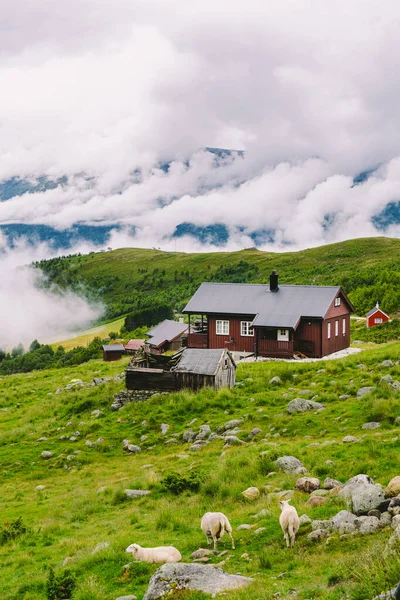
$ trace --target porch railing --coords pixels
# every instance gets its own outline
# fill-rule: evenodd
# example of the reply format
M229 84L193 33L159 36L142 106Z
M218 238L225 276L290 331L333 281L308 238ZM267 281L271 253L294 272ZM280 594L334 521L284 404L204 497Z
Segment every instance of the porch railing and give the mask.
M292 356L294 347L293 345L293 341L279 341L275 340L259 339L258 342L258 354L268 356Z

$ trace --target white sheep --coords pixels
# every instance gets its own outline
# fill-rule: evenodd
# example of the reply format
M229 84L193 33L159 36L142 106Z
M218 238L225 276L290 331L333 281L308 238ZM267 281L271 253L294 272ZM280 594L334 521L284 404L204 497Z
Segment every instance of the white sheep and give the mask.
M131 544L125 551L129 553L132 553L136 560L151 563L159 563L178 562L183 558L180 553L174 546L165 546L150 548L144 548L137 544Z
M279 521L283 532L287 547L294 547L295 537L300 525L299 519L297 511L295 507L289 505L289 501L284 500L279 502L281 510Z
M211 545L211 538L214 542L214 550L217 550L217 542L224 534L226 530L232 542L232 549L235 549L234 541L232 535L232 528L228 519L222 512L206 512L201 520L201 528L207 538L207 543Z

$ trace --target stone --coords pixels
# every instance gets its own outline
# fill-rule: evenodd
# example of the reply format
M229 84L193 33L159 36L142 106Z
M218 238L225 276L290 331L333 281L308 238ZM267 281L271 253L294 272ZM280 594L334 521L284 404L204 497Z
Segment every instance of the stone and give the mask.
M39 485L35 487L35 491L40 491L44 489L45 489L46 486L44 485Z
M140 498L148 495L152 493L148 490L141 490L125 489L124 492L128 498L134 499L136 498Z
M245 444L245 442L241 440L236 436L232 435L225 437L225 441L224 446L243 445Z
M391 386L394 390L399 391L400 389L400 382L396 380L391 384Z
M185 430L182 436L183 441L188 442L192 442L196 436L195 431L194 433L192 429L188 429L190 430Z
M202 440L209 436L211 433L211 429L209 425L205 424L206 425L201 425L199 429L199 433L196 435L195 439L198 440Z
M355 522L356 527L361 535L365 535L378 532L381 528L380 520L374 516L360 516Z
M103 414L101 410L97 409L91 412L91 417L97 418L102 414Z
M290 456L284 456L277 459L274 463L278 469L288 474L303 474L307 471L304 466L299 459L295 457L288 455Z
M225 431L233 429L240 426L241 425L243 421L240 419L235 419L227 422L223 427L223 428Z
M211 441L209 442L219 439L224 439L223 437L215 433L211 433L208 439L208 441Z
M372 479L365 475L359 475L347 481L339 495L345 499L349 510L359 516L360 515L366 514L373 509L379 509L385 499L385 495L383 490L380 486L373 483Z
M176 590L186 589L200 591L210 594L219 594L217 593L243 588L249 585L253 580L250 578L238 575L231 575L218 568L209 565L177 563L168 563L161 566L150 579L149 585L142 600L158 600L166 597Z
M253 526L249 524L242 524L237 527L237 531L245 530L249 530L253 528L251 527L254 527L254 524Z
M252 439L261 433L262 433L262 431L261 429L256 427L256 428L253 429L248 436L249 441L250 440Z
M321 410L325 408L323 404L314 401L301 398L296 398L290 402L287 406L287 412L290 414L301 413L313 410Z
M392 360L384 360L383 362L379 364L379 366L384 367L390 368L394 366L394 364Z
M254 532L254 535L258 535L267 529L265 528L267 527L259 527L261 528L257 528Z
M400 514L400 494L395 497L391 499L387 509L389 513L393 516Z
M53 457L54 453L50 451L43 451L41 454L41 458L45 459L49 459Z
M321 489L317 489L310 493L310 495L311 497L316 496L323 496L330 495L330 490Z
M342 441L344 443L356 443L360 441L360 439L355 437L356 436L347 435L349 436L345 436Z
M192 559L198 559L209 556L215 554L215 551L209 549L199 548L199 549L192 553L191 556Z
M332 478L327 477L324 481L323 486L325 490L330 490L338 486L341 486L342 484L343 483L339 481Z
M307 516L309 515L303 514L299 517L299 522L301 527L302 526L307 525L312 523L312 521L310 517Z
M250 487L248 488L242 492L242 494L246 499L251 500L255 500L259 497L260 493L259 489L256 487Z
M313 531L318 530L329 530L333 527L330 520L312 520L311 523L311 528Z
M340 533L347 533L351 532L355 530L355 523L357 518L354 514L346 510L342 510L330 519L332 529L337 531Z
M96 447L95 446L94 442L90 441L91 440L86 440L85 443L86 446L90 448Z
M305 390L300 390L298 393L301 395L308 395L312 393L311 390L307 389L303 389Z
M316 478L308 477L303 477L299 479L298 479L296 483L296 488L300 491L308 493L313 492L313 491L318 489L320 485L320 480Z
M307 540L312 541L320 541L328 536L328 531L326 530L318 529L314 531L313 531L307 535Z
M375 388L374 386L366 386L358 389L357 394L357 398L360 398L372 392Z
M95 554L103 550L108 548L110 545L110 543L108 542L104 542L97 544L97 546L92 550L91 554Z
M48 438L46 437L42 437L36 440L38 442L48 441Z
M393 529L397 529L400 525L400 514L398 514L393 517L391 522L391 526Z
M261 509L257 514L252 516L252 518L256 520L267 517L271 516L271 512L269 510L265 509Z
M379 520L381 517L381 512L377 509L373 509L369 511L367 516L371 517L372 516L377 517Z
M346 400L350 398L351 396L348 394L343 394L339 396L339 400Z
M371 430L379 428L381 424L380 422L368 422L364 424L363 424L361 428Z
M312 496L307 500L306 505L312 508L319 506L326 503L328 500L327 498L320 496Z
M380 520L382 527L390 526L391 524L392 519L392 515L387 511L385 511L381 513Z
M361 363L359 364L358 364L356 368L361 369L359 370L364 370L366 369L366 365L365 365ZM364 342L356 341L358 343L362 343Z
M400 597L400 582L395 589L394 587L392 590L391 590L378 596L377 596L372 600L398 600Z
M390 497L392 497L396 496L400 494L400 476L394 476L390 481L385 491L386 495Z
M384 375L386 376L381 377L380 382L382 382L390 384L393 382L393 379L391 375L390 374Z
M170 427L168 424L163 423L160 428L161 430L161 434L164 435L166 434Z
M120 596L115 600L137 600L137 596L130 594L132 595L128 595Z
M283 383L282 382L281 378L278 376L274 376L269 382L270 385L279 384Z
M130 443L125 446L124 445L124 450L131 453L137 453L141 452L141 447L133 444L130 444Z

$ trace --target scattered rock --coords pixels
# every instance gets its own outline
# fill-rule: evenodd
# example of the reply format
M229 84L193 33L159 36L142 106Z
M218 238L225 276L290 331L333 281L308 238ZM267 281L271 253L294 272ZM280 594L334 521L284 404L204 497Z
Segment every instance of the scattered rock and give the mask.
M124 492L128 498L133 498L131 499L140 498L148 495L152 493L151 492L147 490L141 490L125 489Z
M393 516L400 514L400 494L395 497L391 499L387 509L389 513Z
M40 491L44 489L45 489L46 486L44 485L39 485L35 487L35 491Z
M380 520L382 527L390 526L391 524L392 519L392 515L388 512L386 511L381 513Z
M345 436L342 441L344 443L355 443L360 441L360 439L355 437L356 436L347 435L349 436Z
M199 429L199 433L197 435L195 439L198 440L202 440L209 436L211 433L211 429L209 425L205 424L206 425L201 425Z
M308 477L303 477L299 479L298 479L296 483L296 488L300 491L308 493L313 492L313 491L318 489L320 485L320 480L316 478Z
M242 494L246 499L251 500L255 500L259 497L260 493L259 489L256 487L250 487L243 491Z
M238 532L239 531L244 530L248 530L252 529L253 526L249 524L242 524L237 527Z
M375 388L374 386L366 386L358 389L357 393L357 397L360 398L372 392Z
M307 540L312 541L320 541L328 536L328 531L326 530L318 529L314 531L313 531L307 535Z
M380 382L382 382L390 384L393 382L392 376L390 374L384 375L386 376L381 377Z
M233 429L240 426L242 423L243 422L242 419L235 419L227 422L223 427L223 428L225 431Z
M332 529L332 525L330 520L313 520L311 523L311 528L313 531L318 530L330 530Z
M98 544L97 545L92 551L91 554L95 554L109 547L111 543L107 542L103 542Z
M377 517L379 520L381 517L381 512L377 509L373 509L369 511L367 516L371 517L372 516Z
M230 435L225 437L225 441L224 446L243 445L245 444L245 442L241 440L236 436L232 435Z
M393 529L397 529L400 525L400 514L398 514L393 517L391 522L391 526Z
M307 516L309 515L303 514L299 517L300 526L302 526L307 525L312 523L312 521L310 517Z
M250 440L257 436L258 434L262 433L262 431L261 429L256 427L256 428L253 429L248 436L249 441Z
M302 413L307 411L316 410L321 410L325 408L323 404L314 401L301 398L296 398L290 402L287 407L287 411L289 414Z
M97 418L102 414L103 414L101 410L97 409L96 409L91 412L91 417L96 418Z
M199 559L205 557L207 557L216 553L215 551L208 549L199 548L199 549L192 553L191 556L192 559Z
M167 424L163 423L160 428L161 430L162 435L165 435L169 429L171 427Z
M188 442L192 442L195 438L196 436L195 431L194 433L192 429L188 430L185 430L182 436L183 441Z
M124 444L124 450L131 453L137 453L141 452L141 447L133 444L128 443L126 446Z
M396 477L392 478L387 487L385 491L386 495L390 497L392 497L396 496L400 494L400 476L394 476Z
M274 376L269 382L270 385L279 384L283 383L282 382L281 378L278 376Z
M187 589L201 591L211 594L216 594L224 591L235 590L245 587L251 583L252 579L238 575L231 575L213 566L197 564L173 563L168 563L161 566L154 574L151 578L143 600L157 600L166 597L174 590Z
M133 595L126 595L122 596L120 596L115 600L137 600L137 596Z
M41 454L41 458L45 459L49 459L53 457L54 453L50 451L43 451Z
M379 428L381 424L380 422L368 422L362 425L362 429L367 429L371 430Z
M345 500L349 509L358 516L361 515L366 514L372 509L380 508L385 499L385 495L383 490L379 485L375 485L370 477L362 474L351 478L343 487L339 495L343 497Z
M326 503L329 500L325 497L321 496L312 496L307 500L306 505L312 508L319 506Z
M384 367L390 368L394 366L394 364L392 360L384 360L383 362L379 364L379 366Z
M277 468L284 472L288 474L303 474L307 471L304 466L299 459L292 456L284 456L277 459L274 464L275 464Z
M346 400L350 398L351 396L348 394L344 394L339 396L339 400Z
M259 527L261 528L257 528L254 532L254 535L258 535L267 529L265 528L267 527Z
M269 510L265 509L261 509L257 514L252 516L253 519L257 520L262 518L271 516L271 512Z
M339 481L328 477L326 479L325 477L324 483L323 485L324 489L329 490L333 489L338 486L341 486L342 484L343 483Z
M373 516L360 516L355 522L356 528L358 529L359 533L363 535L375 533L381 529L380 521L377 517Z

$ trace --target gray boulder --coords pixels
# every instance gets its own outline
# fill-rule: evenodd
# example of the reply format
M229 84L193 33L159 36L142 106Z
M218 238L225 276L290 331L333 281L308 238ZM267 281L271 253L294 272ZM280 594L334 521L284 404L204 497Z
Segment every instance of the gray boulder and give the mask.
M128 498L134 499L136 498L140 498L148 495L152 493L151 492L147 490L141 490L125 489L124 492Z
M301 413L313 410L323 409L325 408L323 404L310 400L303 398L296 398L290 402L287 407L287 412L290 414Z
M338 486L344 485L339 481L332 478L326 477L328 478L325 478L323 486L325 490L330 490Z
M311 533L307 535L307 540L312 541L320 541L328 536L328 530L317 529L317 530L312 531Z
M357 397L360 398L368 394L374 390L376 388L373 386L364 386L366 387L361 387L357 392Z
M393 382L392 376L390 374L384 375L386 376L381 377L380 381L383 382L390 384Z
M360 515L366 514L373 509L379 508L385 500L385 495L383 490L380 486L373 483L372 479L365 475L361 475L351 479L345 484L339 495L345 499L349 510L359 516Z
M344 443L356 443L360 441L360 439L355 437L356 436L347 435L349 436L345 436L342 441Z
M44 459L48 459L53 457L53 452L49 451L44 451L41 453L41 457Z
M211 433L211 429L209 425L201 425L199 429L199 433L197 435L195 439L198 440L202 440L209 436Z
M235 419L228 421L223 427L223 428L225 431L233 429L240 426L243 422L242 419Z
M161 566L150 579L149 585L142 600L157 600L168 596L172 591L185 589L200 591L211 594L217 594L221 592L239 589L248 586L253 580L250 578L238 575L232 575L212 566L200 564L168 563Z
M387 509L389 513L393 516L400 514L400 495L397 496L391 499Z
M383 367L387 367L390 368L394 366L394 364L392 360L384 360L379 366Z
M368 422L362 425L362 429L374 430L375 429L379 428L381 424L380 422Z
M248 436L249 441L259 434L263 432L262 431L261 429L256 427L256 428L253 429Z
M400 600L400 581L396 588L393 589L387 592L375 597L373 600Z
M355 530L355 525L357 518L354 514L346 510L342 510L334 516L330 521L333 530L339 531L341 533L347 533Z
M359 532L363 535L370 534L378 532L381 528L380 522L378 518L374 516L361 516L356 520L355 524Z
M246 443L245 442L241 440L236 436L232 435L225 437L225 441L224 446L242 445Z
M277 459L274 463L278 469L288 474L303 474L307 471L304 466L299 459L292 456L284 456Z
M282 382L282 381L279 376L274 376L269 382L269 384L273 385L276 384L281 384Z
M296 483L296 488L300 491L302 491L308 493L312 492L318 489L320 485L320 480L316 478L308 477L303 477L299 479L298 479Z
M160 428L161 430L161 434L164 435L166 434L170 427L168 424L163 423Z
M185 430L182 436L183 441L187 442L191 442L195 439L196 435L194 431L190 429L189 430Z

